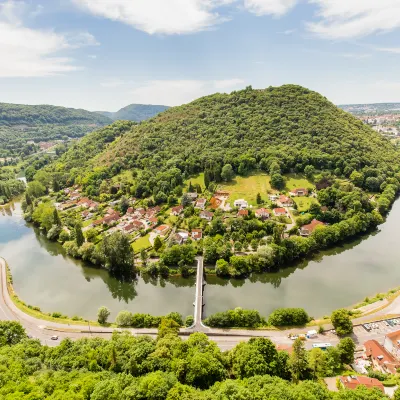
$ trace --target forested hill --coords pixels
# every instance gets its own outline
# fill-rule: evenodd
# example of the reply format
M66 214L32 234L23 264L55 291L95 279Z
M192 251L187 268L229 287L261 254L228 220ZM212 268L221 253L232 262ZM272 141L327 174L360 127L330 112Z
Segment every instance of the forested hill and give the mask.
M239 174L258 167L268 170L272 160L277 161L283 172L292 169L303 170L306 165L312 165L320 169L337 169L336 173L348 176L354 170L359 170L365 167L374 167L384 170L391 170L399 165L399 154L391 143L356 118L338 108L321 95L302 87L293 85L285 85L280 87L271 87L264 90L254 90L250 88L228 94L216 94L201 98L189 104L171 108L152 119L136 126L119 140L114 143L102 154L96 160L97 165L109 165L118 164L119 167L148 169L153 167L157 170L175 166L189 174L203 170L209 162L223 165L229 163Z
M105 125L111 122L111 120L105 116L92 112L81 109L77 109L48 105L26 105L18 104L0 103L0 125L5 125L9 126L16 125L27 125L58 124L66 125L71 124L88 124Z
M138 122L148 119L164 111L169 108L168 106L158 105L132 104L131 104L115 112L99 111L98 113L110 118L114 120L128 120Z

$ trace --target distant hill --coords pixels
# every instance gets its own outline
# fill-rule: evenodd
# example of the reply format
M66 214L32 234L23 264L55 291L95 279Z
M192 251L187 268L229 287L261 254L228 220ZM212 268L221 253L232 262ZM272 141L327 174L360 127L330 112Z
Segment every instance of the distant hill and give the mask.
M400 103L373 103L371 104L353 104L339 105L338 107L354 115L375 115L391 113L394 114L400 114Z
M27 155L35 151L34 145L27 145L27 141L33 141L37 143L43 141L67 140L73 138L79 138L90 132L106 125L110 124L112 120L103 115L81 109L77 109L48 105L26 105L18 104L0 103L0 157L17 156L22 154Z
M158 105L132 104L131 104L115 112L102 111L96 112L113 120L128 120L138 122L151 118L160 113L168 109L168 106Z

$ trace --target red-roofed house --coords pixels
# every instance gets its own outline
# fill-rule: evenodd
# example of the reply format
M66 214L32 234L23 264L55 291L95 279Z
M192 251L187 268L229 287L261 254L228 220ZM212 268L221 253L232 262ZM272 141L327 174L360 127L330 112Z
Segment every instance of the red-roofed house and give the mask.
M184 207L181 205L174 207L171 209L171 214L175 216L176 216L180 215L183 211Z
M356 389L358 386L362 385L370 389L376 388L377 389L384 393L384 387L382 383L378 379L366 377L367 376L356 376L352 375L354 376L340 376L339 378L340 382L344 388L352 390Z
M255 211L255 216L259 218L266 219L268 219L270 217L271 211L267 209L263 208L261 208Z
M291 198L284 195L280 195L278 201L278 205L280 205L282 207L288 207L293 206L294 202Z
M308 190L303 188L297 188L289 192L291 196L296 196L300 197L303 196L307 196L308 194Z
M196 241L203 239L202 238L202 229L192 229L191 234L191 238Z
M313 219L310 224L302 226L300 229L300 232L301 236L308 236L319 226L324 226L324 223L315 219Z
M212 213L208 211L202 211L200 214L200 218L205 219L209 221L211 221L213 217L213 213Z
M195 208L197 208L203 210L204 210L207 200L204 198L200 198L196 200Z
M391 354L382 346L375 340L368 340L364 345L365 356L370 359L374 368L384 373L395 374L397 370L400 366L400 363L396 360L392 354Z
M390 333L385 336L384 344L384 348L397 359L399 359L400 361L400 331L396 331L391 333Z
M107 215L103 218L103 223L107 225L109 225L119 220L120 219L120 215L119 212L114 212L113 214Z
M245 217L249 215L249 213L247 209L240 209L237 214L237 216L241 217Z
M157 227L154 230L155 233L160 236L163 237L167 234L170 228L168 225L161 225Z
M285 208L277 208L273 209L273 212L275 216L283 216L287 215L287 212Z

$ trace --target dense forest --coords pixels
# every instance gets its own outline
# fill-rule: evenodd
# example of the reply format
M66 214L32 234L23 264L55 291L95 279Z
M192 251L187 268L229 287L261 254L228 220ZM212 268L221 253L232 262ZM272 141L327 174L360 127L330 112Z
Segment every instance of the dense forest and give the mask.
M133 337L130 333L115 332L111 340L93 338L74 341L65 338L57 347L44 346L36 339L29 339L19 322L0 322L0 397L5 400L190 400L224 400L228 399L247 400L357 400L388 400L387 396L377 390L369 390L362 386L354 390L341 390L335 393L328 390L319 380L322 376L334 376L353 360L354 342L348 338L341 340L337 347L330 348L325 352L319 349L305 351L304 343L297 339L290 355L284 351L278 351L273 343L267 338L253 338L247 343L241 343L231 350L223 352L203 333L192 334L186 341L177 336L177 324L166 318L161 324L157 339L144 336Z
M169 108L168 106L158 105L132 104L131 104L115 112L99 111L98 113L114 120L127 120L136 122L140 122L147 119L151 118Z
M111 119L93 112L89 112L85 110L45 105L22 105L16 104L0 103L0 157L26 156L38 150L36 143L44 141L67 140L71 138L79 138L92 131L111 122ZM27 144L28 141L32 141L36 144Z

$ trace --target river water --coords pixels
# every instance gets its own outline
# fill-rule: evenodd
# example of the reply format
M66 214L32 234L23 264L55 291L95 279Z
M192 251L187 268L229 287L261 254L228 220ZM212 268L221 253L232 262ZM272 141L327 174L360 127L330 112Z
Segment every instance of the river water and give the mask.
M207 285L205 289L205 315L237 307L257 309L265 316L278 307L304 307L312 316L321 317L340 307L347 307L373 294L400 286L400 242L399 238L400 204L399 199L394 205L385 223L380 226L378 231L319 254L311 260L304 261L291 268L287 268L278 273L255 275L246 280L226 280L211 276L207 277ZM0 211L0 255L8 261L12 272L15 289L21 299L48 312L58 311L70 316L77 315L87 318L94 319L100 306L105 305L112 311L111 319L121 310L126 309L135 312L146 312L156 315L164 315L171 311L177 311L185 315L193 314L194 288L194 279L173 278L166 280L152 280L140 278L133 283L121 283L108 275L107 271L90 267L65 255L62 246L46 239L37 229L27 225L22 219L20 207L17 202L12 209Z

